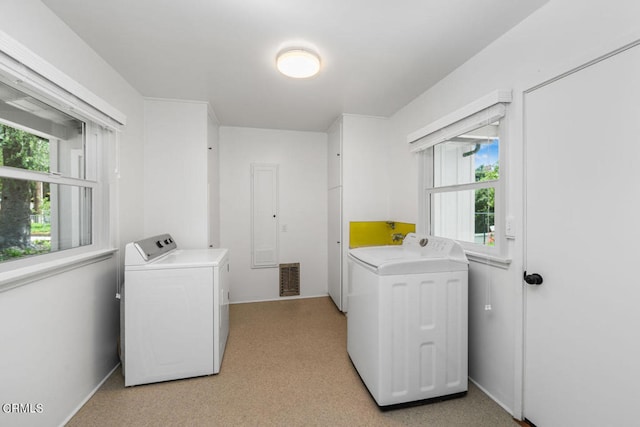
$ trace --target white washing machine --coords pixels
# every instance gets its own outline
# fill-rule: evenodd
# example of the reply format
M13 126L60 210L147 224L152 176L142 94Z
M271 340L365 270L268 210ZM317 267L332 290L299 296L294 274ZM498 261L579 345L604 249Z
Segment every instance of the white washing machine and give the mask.
M468 261L460 245L452 240L409 233L401 246L362 247L350 250L348 258L349 276L347 324L348 328L347 345L348 353L363 382L378 405L384 409L465 395L468 388L468 323Z
M219 373L229 331L229 269L227 249L198 249L180 250L170 234L164 234L127 244L125 248L125 280L121 297L121 335L123 372L127 386Z

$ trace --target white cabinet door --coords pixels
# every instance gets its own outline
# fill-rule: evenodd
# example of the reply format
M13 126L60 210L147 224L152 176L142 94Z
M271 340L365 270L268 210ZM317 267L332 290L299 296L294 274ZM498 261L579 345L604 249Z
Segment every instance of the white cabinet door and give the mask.
M637 381L640 377L640 323L637 244L640 240L638 213L640 209L640 77L640 47L637 46L525 94L526 216L526 266L528 274L539 273L543 280L541 285L526 285L524 409L525 417L538 426L621 426L638 424L637 407L640 397Z
M252 222L251 236L252 240L252 268L273 267L278 267L278 166L270 164L251 164L251 171L252 184L251 188Z
M333 188L342 184L341 179L342 171L341 173L342 139L342 121L338 119L328 131L328 151L327 155L328 161L328 188Z
M229 304L230 282L229 273L230 275L230 267L228 259L226 259L219 266L217 271L218 277L214 279L219 281L218 286L219 297L218 316L218 331L219 335L217 358L214 362L214 371L215 373L219 372L226 347L226 343L228 339L229 331Z
M329 190L328 201L328 281L329 293L334 302L339 309L344 311L342 283L342 228L341 201L342 187L337 187Z
M328 161L328 251L328 284L329 294L338 308L344 312L346 309L346 295L343 296L342 281L342 192L342 119L338 119L328 131L328 151L327 155Z

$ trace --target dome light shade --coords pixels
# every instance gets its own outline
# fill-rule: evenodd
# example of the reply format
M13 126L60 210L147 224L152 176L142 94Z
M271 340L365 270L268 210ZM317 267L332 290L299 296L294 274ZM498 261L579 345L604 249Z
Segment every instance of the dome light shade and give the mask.
M281 52L277 57L276 61L277 69L284 75L294 78L306 78L314 76L319 72L320 66L320 58L315 53L302 49L292 49Z

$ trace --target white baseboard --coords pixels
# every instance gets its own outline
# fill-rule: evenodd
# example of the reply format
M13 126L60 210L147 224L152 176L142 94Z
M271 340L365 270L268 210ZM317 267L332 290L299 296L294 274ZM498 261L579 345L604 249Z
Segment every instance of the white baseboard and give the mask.
M282 301L298 299L305 299L316 298L327 297L330 295L328 294L313 295L297 296L293 296L281 297L265 299L258 300L236 301L230 302L230 304L239 304L252 303L263 302Z
M488 396L501 407L513 417L514 417L512 408L509 408L509 407L494 396L478 383L470 377L468 377L469 381L471 382L477 387L484 393Z
M119 361L115 366L100 382L72 412L59 426L62 427L66 425L73 417L88 401L99 389L114 372L120 365Z

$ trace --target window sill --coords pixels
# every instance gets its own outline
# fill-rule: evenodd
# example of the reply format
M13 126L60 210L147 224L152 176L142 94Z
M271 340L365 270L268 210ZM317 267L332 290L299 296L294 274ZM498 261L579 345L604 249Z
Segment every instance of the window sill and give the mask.
M117 250L113 248L94 251L89 252L57 260L46 262L9 271L0 273L0 293L12 289L68 271L105 260L111 258Z
M509 268L513 259L498 256L469 251L465 251L468 259L473 262L485 264L491 266L500 268L505 270Z

